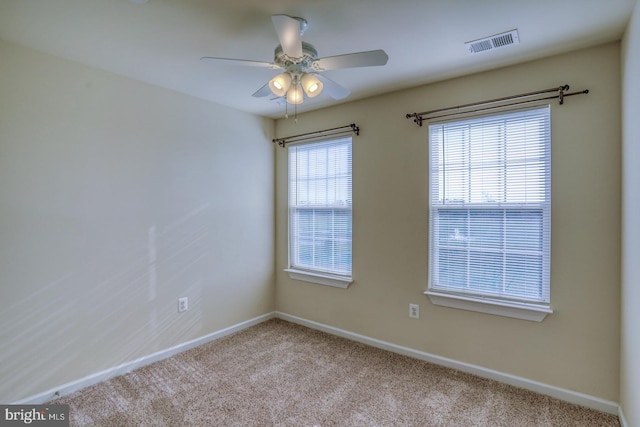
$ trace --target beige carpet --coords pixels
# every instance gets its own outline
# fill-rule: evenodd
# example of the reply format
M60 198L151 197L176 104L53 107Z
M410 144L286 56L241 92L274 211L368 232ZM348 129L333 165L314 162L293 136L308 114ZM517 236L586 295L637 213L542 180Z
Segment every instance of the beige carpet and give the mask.
M280 320L275 319L59 399L56 403L70 404L72 425L127 426L378 426L556 426L560 427L619 426L617 417L563 402L541 395L353 342Z

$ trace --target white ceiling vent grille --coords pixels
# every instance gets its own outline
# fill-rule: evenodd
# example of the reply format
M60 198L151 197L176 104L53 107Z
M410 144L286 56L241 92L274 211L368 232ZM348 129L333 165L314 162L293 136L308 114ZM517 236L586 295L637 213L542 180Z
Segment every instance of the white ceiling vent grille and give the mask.
M519 38L517 30L516 29L503 33L465 43L470 53L474 54L499 48L515 44L519 44Z

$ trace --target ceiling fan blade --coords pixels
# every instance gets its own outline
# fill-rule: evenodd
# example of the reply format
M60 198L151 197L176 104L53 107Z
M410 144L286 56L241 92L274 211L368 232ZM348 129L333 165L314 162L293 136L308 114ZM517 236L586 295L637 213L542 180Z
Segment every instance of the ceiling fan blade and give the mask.
M312 64L313 68L319 71L332 70L344 68L348 68L374 66L381 66L386 64L388 60L388 56L384 50L374 50L370 51L367 51L328 57L316 59Z
M264 97L272 94L272 92L269 86L269 83L267 83L264 85L251 96L256 97Z
M301 37L301 21L287 15L272 15L272 21L276 30L283 52L291 58L301 58L303 55Z
M272 69L277 69L281 67L273 63L258 61L240 59L236 59L215 57L202 57L200 61L210 62L227 63L233 65L237 65L254 67Z
M323 84L323 92L326 93L333 98L338 100L346 98L350 94L350 90L349 90L337 83L323 75L319 74L314 74Z

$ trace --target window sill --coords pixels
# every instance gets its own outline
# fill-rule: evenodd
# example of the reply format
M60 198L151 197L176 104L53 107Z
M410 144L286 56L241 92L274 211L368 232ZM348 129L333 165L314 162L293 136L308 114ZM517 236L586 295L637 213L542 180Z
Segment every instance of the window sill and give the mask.
M337 276L326 274L314 273L305 271L290 269L285 269L291 279L335 287L346 289L353 281L352 277Z
M540 322L549 314L553 313L552 308L530 304L513 302L501 301L449 294L432 291L427 291L423 293L430 298L432 304L442 306L485 313L531 321Z

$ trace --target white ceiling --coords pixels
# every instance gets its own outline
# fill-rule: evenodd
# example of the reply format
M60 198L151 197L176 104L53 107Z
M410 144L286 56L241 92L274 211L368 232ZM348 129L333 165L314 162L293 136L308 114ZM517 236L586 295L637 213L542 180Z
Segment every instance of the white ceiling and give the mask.
M201 62L201 56L218 56L271 62L278 40L270 15L285 14L306 18L309 26L302 39L313 44L321 57L383 48L390 57L387 66L326 71L324 75L352 90L351 95L342 102L568 51L620 39L636 0L240 0L150 0L145 4L131 0L0 0L0 39L19 44L95 67L249 112L274 118L283 116L285 107L267 98L252 98L252 94L279 71ZM515 28L519 30L520 44L475 55L469 54L463 43ZM297 107L299 112L321 108L338 102L323 94Z

